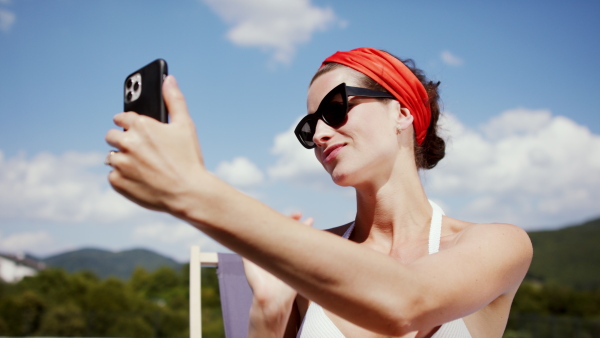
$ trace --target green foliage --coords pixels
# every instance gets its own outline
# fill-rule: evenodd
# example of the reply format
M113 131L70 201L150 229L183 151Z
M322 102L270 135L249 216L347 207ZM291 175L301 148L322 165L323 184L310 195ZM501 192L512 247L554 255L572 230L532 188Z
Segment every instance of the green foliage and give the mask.
M73 303L67 303L49 309L47 313L45 314L41 323L39 331L46 335L59 336L64 336L68 337L73 336L84 336L87 330L86 317L81 308Z
M534 313L543 315L566 316L594 319L600 319L600 288L594 291L580 290L573 289L567 286L554 284L542 284L534 282L524 281L516 294L510 313L521 313L525 314Z
M103 280L90 272L81 272L70 274L61 269L47 269L32 277L27 277L15 284L0 283L0 336L109 336L132 337L189 337L189 274L186 266L180 272L168 267L161 267L150 273L141 267L135 270L128 282L112 277ZM203 269L203 334L208 337L223 337L223 330L215 269Z
M598 242L600 238L600 218L580 225L552 231L529 232L534 248L534 254L532 263L528 273L528 279L564 285L579 289L596 289L600 287L600 246Z
M202 288L201 292L202 306L202 330L204 336L214 338L224 338L224 326L222 317L222 313L216 269L212 268L202 268L201 275L201 282Z
M520 287L514 299L505 337L571 337L575 336L586 337L600 337L600 288L594 291L586 290L578 290L567 286L555 284L543 284L538 282L524 281Z
M176 273L173 269L166 267L161 267L152 273L148 273L144 268L139 267L134 271L129 284L134 291L150 299L169 301L178 296L178 292L182 291L176 287L183 284L182 277Z
M40 294L30 290L26 290L17 297L3 297L0 303L0 317L4 322L0 327L14 335L29 335L35 332L35 328L40 324L43 315L47 307L47 304ZM2 331L0 334L4 334Z
M503 336L503 338L534 338L534 336L530 333L525 331L511 330L506 330Z
M504 334L504 338L511 337L568 337L595 338L600 336L600 321L596 320L584 319L576 317L552 316L549 315L545 316L535 314L521 315L511 316L509 327ZM518 329L513 328L517 322Z

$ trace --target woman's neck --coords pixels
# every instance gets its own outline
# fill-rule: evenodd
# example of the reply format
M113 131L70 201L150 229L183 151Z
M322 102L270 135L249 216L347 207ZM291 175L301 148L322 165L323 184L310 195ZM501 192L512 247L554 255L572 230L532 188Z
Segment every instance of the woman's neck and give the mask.
M373 184L356 187L357 208L356 227L352 235L352 240L360 243L365 242L375 243L379 246L389 247L390 251L394 245L420 239L427 238L431 221L432 209L423 188L416 167L403 168L402 172L393 174L383 182L377 185Z

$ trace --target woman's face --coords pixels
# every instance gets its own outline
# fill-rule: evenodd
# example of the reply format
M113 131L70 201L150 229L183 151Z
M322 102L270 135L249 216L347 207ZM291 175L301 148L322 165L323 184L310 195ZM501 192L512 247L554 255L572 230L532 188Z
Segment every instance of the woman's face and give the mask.
M335 183L342 186L357 186L379 178L385 179L391 172L398 154L398 139L396 133L396 123L400 107L398 101L349 96L348 101L349 110L346 122L337 128L331 127L319 119L313 139L316 145L315 150L316 157L331 176ZM310 87L308 93L307 105L309 114L314 113L325 95L336 86L344 82L349 86L361 87L357 80L360 73L345 67L340 67L326 73L317 78Z

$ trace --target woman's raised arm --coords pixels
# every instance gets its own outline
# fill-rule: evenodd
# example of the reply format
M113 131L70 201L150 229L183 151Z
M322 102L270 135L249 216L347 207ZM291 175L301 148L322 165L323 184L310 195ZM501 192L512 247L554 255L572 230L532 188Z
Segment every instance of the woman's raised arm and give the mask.
M115 123L127 131L111 130L106 137L107 142L119 151L109 158L114 169L109 176L109 181L116 190L128 198L146 208L167 212L191 224L227 247L247 258L286 283L303 295L343 318L373 332L390 335L399 335L421 328L432 327L476 311L519 285L529 265L531 247L526 234L517 227L505 225L488 225L474 226L459 237L452 248L422 258L405 267L392 258L326 232L310 228L273 210L262 203L238 191L207 171L204 165L193 122L188 113L184 98L173 77L169 75L162 90L171 118L171 123L163 124L132 112L115 115Z

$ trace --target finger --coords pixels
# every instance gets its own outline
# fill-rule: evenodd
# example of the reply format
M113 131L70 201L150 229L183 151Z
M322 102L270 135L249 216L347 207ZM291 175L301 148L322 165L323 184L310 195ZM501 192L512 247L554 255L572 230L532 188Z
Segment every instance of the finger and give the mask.
M107 133L105 137L106 142L111 146L122 152L128 152L138 147L140 143L139 138L137 134L132 134L128 132L120 130L114 129L110 129Z
M293 219L299 222L302 217L302 213L300 212L295 212L290 215L290 217ZM300 222L304 224L312 227L314 223L314 219L312 218L308 218Z
M165 78L162 90L163 90L163 94L169 115L172 123L178 123L176 122L190 119L185 100L183 94L180 90L174 76L170 75Z
M115 151L110 151L107 155L104 161L104 164L110 166L112 166L111 157L117 152Z
M118 151L109 151L105 160L105 164L109 165L115 169L119 169L126 160L126 158L123 153L122 153ZM119 174L122 175L122 173Z
M116 125L121 127L125 129L125 130L129 129L133 125L135 120L139 118L143 118L144 117L140 115L135 112L121 112L123 113L116 114L113 118L113 120Z
M301 219L302 215L302 213L298 212L292 212L294 213L290 214L290 217L295 220L299 221Z
M302 223L311 227L314 225L314 219L311 217L308 218L302 221Z
M107 133L105 137L106 142L111 146L120 150L122 149L120 140L123 136L124 132L120 130L112 129L107 132Z

